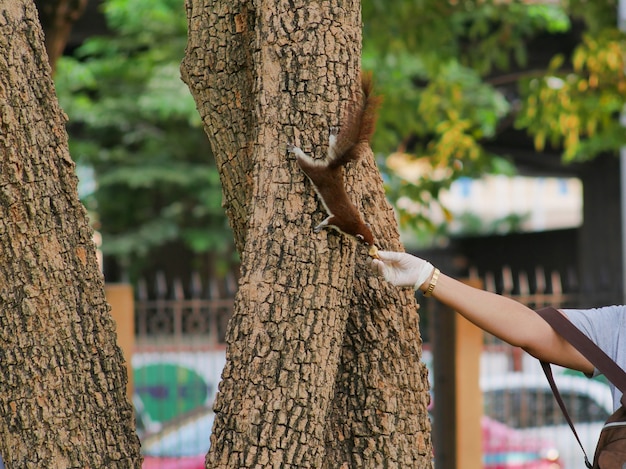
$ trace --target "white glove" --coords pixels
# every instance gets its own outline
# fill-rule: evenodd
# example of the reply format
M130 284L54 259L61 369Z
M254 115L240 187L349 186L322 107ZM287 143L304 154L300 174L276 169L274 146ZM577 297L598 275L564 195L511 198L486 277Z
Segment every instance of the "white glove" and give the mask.
M371 263L372 269L392 284L399 287L410 286L416 290L430 278L433 273L434 269L433 265L422 259L406 253L387 251L378 251L379 259L373 259Z

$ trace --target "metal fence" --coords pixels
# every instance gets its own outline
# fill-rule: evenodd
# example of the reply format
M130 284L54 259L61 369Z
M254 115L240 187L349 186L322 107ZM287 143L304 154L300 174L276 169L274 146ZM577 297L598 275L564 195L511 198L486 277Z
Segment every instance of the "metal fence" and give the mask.
M224 344L227 324L232 312L236 287L236 279L231 275L219 280L213 278L203 282L199 274L191 274L191 281L185 285L179 277L168 282L164 274L158 273L151 285L144 279L139 281L137 287L135 310L137 346L155 344L177 344L198 338L202 340L204 347L218 346Z
M167 279L164 273L159 272L152 281L141 279L137 284L135 310L136 334L138 345L153 343L180 343L194 337L201 338L207 347L224 344L227 324L232 312L237 285L237 281L232 274L220 279L211 278L203 281L198 273L193 273L185 283L181 278ZM533 308L539 308L546 305L558 307L576 307L579 297L575 275L570 272L565 275L557 271L547 272L542 266L538 266L530 273L524 271L514 272L510 267L504 266L500 272L488 271L479 276L477 269L470 269L470 279L480 279L486 290L509 296Z
M475 268L470 269L470 279L481 279L486 290L508 296L534 309L549 305L559 308L564 307L575 307L579 298L577 277L572 270L565 273L554 270L547 273L543 266L537 265L531 273L523 270L515 272L508 266L503 266L500 272L489 271L484 273L482 279Z

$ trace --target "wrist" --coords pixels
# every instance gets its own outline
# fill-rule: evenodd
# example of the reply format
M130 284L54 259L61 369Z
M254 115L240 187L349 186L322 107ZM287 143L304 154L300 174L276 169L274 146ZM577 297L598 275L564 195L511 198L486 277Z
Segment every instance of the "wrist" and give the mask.
M435 289L438 282L439 277L441 273L438 268L434 268L429 278L420 285L419 288L423 293L425 297L430 297Z

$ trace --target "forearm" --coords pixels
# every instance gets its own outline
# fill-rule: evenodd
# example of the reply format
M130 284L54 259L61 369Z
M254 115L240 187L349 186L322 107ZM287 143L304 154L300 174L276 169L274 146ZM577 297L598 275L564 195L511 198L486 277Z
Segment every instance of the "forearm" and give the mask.
M448 306L482 329L505 341L514 345L523 347L527 346L530 336L534 335L533 331L541 330L545 322L534 311L522 304L509 298L469 286L442 273L439 278L431 296ZM419 288L424 291L428 287L429 281Z
M542 360L588 373L593 372L593 367L589 361L554 331L550 325L531 309L521 303L509 298L472 287L441 273L431 296L448 306L485 331L515 346L519 346L534 356ZM427 289L430 279L419 288L423 291Z

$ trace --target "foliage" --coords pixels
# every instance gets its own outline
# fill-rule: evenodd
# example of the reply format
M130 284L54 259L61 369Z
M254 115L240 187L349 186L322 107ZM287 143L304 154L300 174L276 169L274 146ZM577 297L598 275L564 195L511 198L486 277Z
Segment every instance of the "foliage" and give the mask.
M136 272L166 245L181 243L189 250L198 253L228 251L232 239L221 204L221 188L217 170L193 100L179 75L179 65L186 42L186 24L182 0L107 0L104 7L107 23L113 34L106 37L91 37L70 57L64 58L59 64L56 79L59 98L70 119L70 149L78 164L94 167L97 189L84 200L103 235L103 251Z
M564 162L586 160L604 152L614 151L626 142L626 135L616 118L625 103L624 35L616 31L616 2L611 0L600 2L573 0L562 4L471 0L447 2L431 1L386 2L379 0L364 0L364 68L376 70L378 90L385 98L374 145L374 150L383 155L402 153L408 161L427 161L420 177L411 179L401 176L405 171L391 170L380 157L392 200L408 198L419 204L397 204L401 223L408 223L419 232L438 230L430 221L424 207L437 201L439 192L460 176L480 176L483 172L513 172L507 155L493 155L485 148L503 131L512 127L528 133L539 153L547 148L562 152ZM560 54L549 60L538 70L528 66L530 41L543 35L570 33L576 22L583 22L585 30L584 38L571 56Z
M626 86L624 51L626 47L626 41L623 35L614 30L603 30L595 36L586 35L572 57L572 69L563 66L563 56L556 56L548 68L549 76L522 81L523 91L527 98L518 116L517 125L528 130L534 136L536 149L542 150L548 141L552 146L562 145L564 150L563 156L566 161L579 161L591 158L603 152L609 152L626 144L626 134L617 117L623 109Z
M485 223L480 216L470 212L463 212L455 221L457 225L455 232L467 235L489 235L516 232L522 231L522 225L531 216L527 213L519 214L513 213Z
M442 231L429 220L425 205L437 202L439 193L459 177L472 177L488 172L513 173L509 155L489 152L489 143L512 126L529 135L538 151L561 151L565 161L581 161L626 144L617 116L623 110L625 90L624 35L616 31L616 1L570 0L564 4L485 0L441 1L436 0L404 1L363 0L364 35L363 68L376 70L377 89L385 98L373 147L378 155L395 156L423 165L420 177L402 177L380 157L390 198L396 202L408 197L419 204L397 204L400 221L423 233ZM230 237L222 209L218 175L192 99L178 72L186 40L183 0L106 0L104 10L112 36L89 38L73 56L58 63L57 83L60 99L70 117L71 151L80 164L94 167L98 189L85 200L104 236L104 251L128 266L151 259L160 248L171 243L183 243L189 250L200 253L226 250ZM572 55L561 53L538 69L529 67L530 41L546 34L570 33L578 21L584 23L585 35Z

